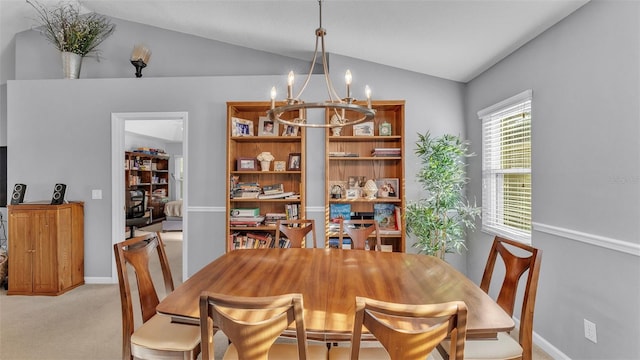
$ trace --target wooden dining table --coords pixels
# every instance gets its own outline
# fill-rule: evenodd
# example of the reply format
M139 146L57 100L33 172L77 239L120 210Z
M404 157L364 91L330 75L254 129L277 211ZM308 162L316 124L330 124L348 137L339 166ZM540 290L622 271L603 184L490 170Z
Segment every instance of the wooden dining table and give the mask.
M406 253L332 249L252 249L231 251L205 266L163 299L157 307L158 313L170 316L176 321L198 324L199 314L199 297L203 291L214 292L231 295L252 297L299 293L303 295L305 324L309 338L330 341L349 340L352 331L356 295L392 302L412 304L429 304L460 300L464 301L468 307L467 328L467 338L495 338L497 333L514 329L514 321L498 304L474 283L447 263L433 256Z

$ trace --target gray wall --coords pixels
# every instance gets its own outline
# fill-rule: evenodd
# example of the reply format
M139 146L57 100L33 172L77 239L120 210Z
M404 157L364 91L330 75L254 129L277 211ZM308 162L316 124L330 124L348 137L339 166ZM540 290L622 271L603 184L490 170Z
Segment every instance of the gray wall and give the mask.
M592 1L558 24L468 84L466 108L467 130L475 152L480 154L481 122L476 116L477 111L527 89L533 89L532 126L533 245L544 250L535 317L534 330L562 353L552 353L556 359L565 356L576 359L640 359L640 313L638 309L640 302L640 185L639 103L640 95L640 4L636 2L614 1ZM479 282L492 237L477 231L469 238L468 275ZM481 164L479 156L471 161L469 193L481 198ZM584 338L583 322L585 318L597 324L597 345Z
M224 251L224 217L225 193L215 189L224 189L226 101L263 101L268 99L268 91L274 84L283 91L288 68L304 73L308 66L302 61L220 43L117 20L119 30L103 44L103 60L84 59L80 81L59 80L60 66L56 51L34 31L18 34L16 48L16 81L8 82L9 180L10 184L20 181L28 184L27 201L47 199L53 182L62 182L68 185L67 199L85 201L86 275L91 281L111 276L111 210L110 137L111 112L138 112L188 111L188 132L189 229L188 238L188 273L192 274ZM411 142L415 140L414 131L463 132L463 84L338 56L331 56L333 80L339 85L348 65L356 77L353 87L356 97L364 87L363 78L374 88L374 99L407 99L407 111L407 154L412 154ZM324 187L323 131L310 129L308 133L308 189L320 189ZM145 41L153 50L152 58L141 79L135 79L128 58L131 46L119 46L119 42L129 42L132 34L148 36L166 44L161 46L152 41ZM215 66L205 65L200 70L193 64L187 67L192 75L212 73L222 76L172 76L184 75L183 62L185 53L191 54L197 50L201 61L214 55L220 60ZM323 223L324 213L323 191L309 191L307 200L308 216ZM326 96L322 76L315 76L305 94L306 99L320 99ZM407 163L408 193L415 194L413 159ZM188 50L163 54L162 50L176 44L191 44ZM103 200L90 200L91 189L103 189ZM322 111L309 114L322 120ZM458 257L458 266L464 267L464 257ZM253 72L265 75L243 76Z

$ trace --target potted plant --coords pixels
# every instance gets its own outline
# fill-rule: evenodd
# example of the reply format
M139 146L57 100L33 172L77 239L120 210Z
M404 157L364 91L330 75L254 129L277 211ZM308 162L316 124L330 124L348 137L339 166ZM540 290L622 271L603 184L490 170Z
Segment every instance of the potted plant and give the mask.
M94 13L81 15L78 8L69 3L61 3L57 7L50 9L36 2L29 0L25 1L36 10L41 27L39 30L43 36L57 48L62 53L63 67L66 78L77 78L79 74L82 58L91 54L98 55L97 47L114 32L115 26L104 16Z
M469 204L464 194L464 187L467 182L465 170L465 158L474 155L468 152L468 142L462 140L456 136L447 134L434 139L428 131L425 135L419 134L415 152L421 160L422 166L417 175L417 179L427 193L427 197L409 203L405 211L407 234L416 236L417 240L413 246L419 249L420 253L437 256L444 260L445 253L460 252L465 246L465 235L467 229L471 230L475 228L475 218L480 215L480 208Z

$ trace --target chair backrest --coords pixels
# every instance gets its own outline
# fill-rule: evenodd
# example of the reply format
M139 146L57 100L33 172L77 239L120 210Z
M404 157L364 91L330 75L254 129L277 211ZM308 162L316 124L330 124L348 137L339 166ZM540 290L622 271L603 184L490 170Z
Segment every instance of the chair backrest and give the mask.
M142 187L137 189L132 189L128 190L128 196L126 204L127 210L126 218L139 218L144 216L146 211L146 191Z
M351 238L351 249L365 250L368 244L370 250L380 251L381 240L378 222L374 220L340 220L339 239L339 247L342 248L345 234L346 232L346 236ZM375 232L375 241L368 236Z
M136 280L143 323L155 315L159 299L153 282L149 264L152 253L156 250L163 275L164 283L167 293L174 291L174 285L165 249L159 233L149 233L141 236L134 237L114 245L114 250L119 282L122 314L123 342L123 358L130 358L130 338L134 331L132 291L128 264L134 271L134 275Z
M356 297L356 309L351 349L351 360L358 359L359 355L362 326L367 328L383 346L393 360L401 360L426 359L439 343L449 335L451 339L450 358L462 360L464 356L464 349L466 337L467 306L463 301L455 301L438 304L402 304L386 302L363 297Z
M489 293L489 289L493 275L495 265L498 255L502 258L505 268L505 276L496 301L509 315L513 315L518 285L523 274L528 271L524 293L520 319L519 342L525 354L529 354L531 359L533 318L538 281L542 255L542 250L511 240L496 236L490 251L480 286L485 292ZM505 244L521 250L515 252L525 254L520 256L508 250Z
M214 328L223 331L230 341L236 348L239 359L267 360L270 348L285 329L295 322L299 359L306 359L308 351L303 313L303 298L301 294L289 294L267 297L239 297L207 292L203 292L200 298L200 323L202 344L210 344L202 349L202 359L213 359L213 342L209 340L214 336Z
M278 220L276 224L276 231L275 236L276 240L276 244L278 244L281 236L281 233L289 239L291 248L306 248L306 236L311 231L313 243L311 247L316 248L315 220L309 219L303 219L301 220Z

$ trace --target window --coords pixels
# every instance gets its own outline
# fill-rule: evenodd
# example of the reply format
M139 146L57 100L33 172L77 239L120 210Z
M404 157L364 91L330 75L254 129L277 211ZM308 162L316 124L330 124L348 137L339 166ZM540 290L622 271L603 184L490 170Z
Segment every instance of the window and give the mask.
M531 243L531 106L532 92L529 90L524 92L478 112L478 116L482 122L482 230L497 235L527 243Z

